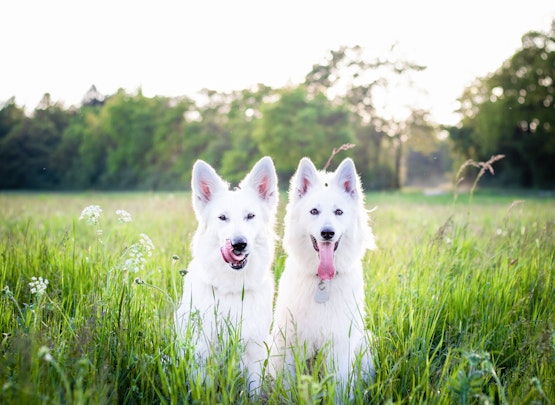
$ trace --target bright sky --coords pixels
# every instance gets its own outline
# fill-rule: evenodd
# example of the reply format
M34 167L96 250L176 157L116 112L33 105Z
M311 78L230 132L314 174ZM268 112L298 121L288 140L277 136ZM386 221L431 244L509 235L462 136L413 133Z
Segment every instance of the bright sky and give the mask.
M340 0L336 1L288 0L273 1L255 0L159 0L155 1L103 0L19 0L2 2L0 8L0 103L15 95L16 102L30 110L34 109L44 93L49 92L55 101L61 101L67 106L79 103L93 83L102 94L113 94L119 87L133 93L140 87L146 96L194 96L204 87L220 91L240 90L260 82L275 87L301 82L313 65L322 61L329 51L343 45L360 45L378 57L396 42L402 55L429 68L416 77L416 85L428 93L419 105L430 110L434 119L441 123L454 124L459 120L453 113L457 99L472 80L495 70L520 47L522 34L532 30L548 31L555 16L555 0L468 0L464 1L428 0ZM397 109L393 101L388 108Z

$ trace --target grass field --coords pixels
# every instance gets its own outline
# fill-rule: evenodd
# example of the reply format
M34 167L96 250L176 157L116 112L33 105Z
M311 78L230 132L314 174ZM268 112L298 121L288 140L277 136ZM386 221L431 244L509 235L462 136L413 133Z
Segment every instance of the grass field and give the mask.
M239 403L248 401L234 352L213 361L206 370L210 384L188 378L191 366L185 361L177 362L171 321L183 280L180 270L186 269L189 258L189 242L196 225L187 193L87 194L7 194L0 194L0 404L80 403ZM555 396L555 199L490 192L475 194L470 203L467 195L424 196L420 194L386 193L367 194L367 208L378 207L370 214L379 249L365 256L368 325L375 338L376 381L362 381L356 385L354 403L450 404L461 403L554 404ZM303 364L298 367L306 373L288 393L279 385L267 394L266 403L333 403L333 377L307 371ZM103 210L96 225L79 219L85 207L97 205ZM274 273L279 278L285 253L277 249ZM120 208L131 214L132 221L120 223L125 217ZM286 196L282 196L280 203L282 219Z

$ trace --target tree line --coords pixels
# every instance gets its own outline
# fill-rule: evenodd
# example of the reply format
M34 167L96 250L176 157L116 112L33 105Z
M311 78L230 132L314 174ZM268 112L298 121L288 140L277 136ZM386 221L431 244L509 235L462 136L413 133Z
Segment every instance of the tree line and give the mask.
M555 160L555 19L548 32L528 32L522 38L522 46L493 73L483 78L478 78L465 89L460 99L462 119L460 125L449 130L454 152L459 155L483 161L496 154L502 153L505 157L496 164L495 182L499 185L538 188L555 188L555 172L552 165Z
M237 182L261 155L271 155L274 159L282 187L286 185L301 157L310 156L319 167L323 167L333 148L345 144L357 145L349 153L355 160L366 190L395 189L424 180L446 181L446 175L467 159L487 160L492 153L507 155L496 168L495 180L505 185L531 187L553 187L555 180L550 165L555 155L554 83L555 49L553 25L549 33L525 33L522 47L492 75L478 80L461 95L461 124L455 127L443 128L431 121L427 111L413 109L402 119L381 117L376 107L376 94L426 68L415 63L397 58L393 53L383 58L369 58L361 47L345 47L332 51L307 74L303 83L276 89L260 84L252 88L228 92L204 89L196 100L189 97L145 97L141 91L130 93L122 89L108 96L100 95L93 86L85 95L80 106L66 108L46 94L32 113L27 115L12 97L0 109L0 189L81 190L179 190L188 188L192 164L199 158L213 164L223 176L233 182ZM450 135L445 139L437 136L441 131Z

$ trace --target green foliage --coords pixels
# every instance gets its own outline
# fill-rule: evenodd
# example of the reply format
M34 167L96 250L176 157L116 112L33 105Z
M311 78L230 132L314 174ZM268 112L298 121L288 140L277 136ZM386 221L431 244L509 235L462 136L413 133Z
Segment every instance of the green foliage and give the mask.
M12 97L1 106L0 111L0 141L4 138L16 127L22 122L25 116L24 110L17 106L14 98Z
M378 113L380 102L378 98L391 91L397 86L412 91L411 73L425 70L425 67L401 58L395 54L395 46L392 46L388 54L380 58L370 58L365 49L358 46L350 47L343 46L336 51L331 51L324 63L315 65L305 78L305 84L310 94L331 94L352 113L352 126L356 134L356 143L362 148L357 154L357 168L362 173L363 184L366 189L400 188L403 184L402 169L406 151L404 145L409 139L414 139L413 144L422 146L424 138L433 139L436 131L432 124L428 123L424 112L411 109L405 118L395 117L383 117Z
M102 181L116 188L125 188L135 184L144 184L145 162L144 158L153 147L154 133L163 114L165 105L168 101L162 98L147 98L140 93L135 97L129 96L124 91L120 91L105 103L101 113L101 129L106 138L107 147L106 168Z
M100 128L100 119L99 121L100 108L96 107L82 107L65 128L59 148L54 152L60 162L64 162L66 169L61 173L62 178L61 182L62 188L71 189L86 189L100 185L101 178L106 169L107 142L105 137Z
M197 108L191 100L184 98L165 106L157 117L157 124L152 135L152 145L143 158L144 181L142 187L152 189L185 188L187 174L191 171L190 163L194 158L194 153L198 153L198 147L195 146L197 135L199 131L198 126L193 122L189 122L186 117L188 112Z
M331 149L323 148L322 145L332 145L337 146L347 143L352 143L354 139L349 126L349 113L345 108L334 106L321 92L310 98L303 86L283 91L278 101L263 106L262 111L263 118L259 122L253 135L262 153L273 157L278 174L282 181L288 181L295 169L300 159L304 156L311 156L318 168L323 167L329 156Z
M322 165L333 148L345 143L356 143L357 166L364 177L364 185L367 189L398 187L401 183L401 163L404 151L400 133L391 138L383 132L393 125L377 116L373 103L373 92L387 85L392 76L402 76L408 71L421 69L416 65L394 59L368 60L362 48L342 48L332 52L332 58L321 65L316 66L301 85L276 90L262 84L246 89L225 93L204 89L195 101L186 97L145 97L140 90L134 95L121 89L106 98L92 86L85 94L81 108L65 111L46 96L32 116L26 117L11 98L0 110L0 189L28 189L41 188L71 190L95 189L164 190L180 190L189 187L191 167L197 158L208 161L233 183L239 181L243 174L263 153L273 156L284 185L302 156L309 155ZM65 114L63 125L51 125L59 112ZM347 93L335 95L333 90L344 85ZM406 129L402 137L409 137L413 129Z
M65 168L57 155L52 153L59 147L62 139L62 134L70 121L73 113L63 109L61 105L52 102L49 95L45 94L41 102L34 111L34 118L21 117L16 108L10 103L1 110L8 109L3 114L5 122L15 124L4 137L0 138L0 188L13 188L24 183L28 188L45 189L57 187L60 182L61 174Z
M552 174L552 162L555 157L555 79L553 67L555 63L555 21L549 32L529 32L523 36L522 47L495 72L487 77L478 80L463 93L461 100L463 117L462 128L452 128L451 135L457 149L465 154L466 158L483 160L494 154L503 154L507 157L501 164L497 178L503 183L529 187L553 187L555 183Z
M196 226L188 194L137 193L131 194L5 194L0 196L0 398L2 404L32 403L249 403L244 378L237 370L239 342L233 339L208 363L206 383L194 372L191 345L184 344L184 361L178 361L172 325L175 305L180 296L183 279L180 272L190 261L189 243ZM552 309L555 294L554 199L477 193L471 204L445 196L424 197L420 194L372 193L367 195L368 208L380 207L371 214L379 249L368 253L364 262L368 327L374 337L375 381L357 381L351 403L496 403L551 404L555 394L555 315ZM289 390L285 381L266 382L266 403L336 403L334 377L326 372L321 354L309 365L299 359L295 365L300 374ZM32 276L49 280L42 294L31 288ZM90 213L79 220L84 208L94 203L103 208L99 218ZM284 253L278 247L274 269L277 279L282 270ZM127 261L141 252L146 261L134 271ZM133 221L120 223L118 208L131 213ZM145 249L140 234L148 234L156 249Z
M377 56L360 47L339 47L312 68L302 84L276 89L260 84L254 87L225 93L206 89L194 100L187 97L145 97L140 90L135 95L122 90L108 96L100 95L94 86L86 93L81 107L65 109L47 94L29 117L11 98L0 107L0 189L94 190L181 190L189 187L191 167L196 159L205 159L234 184L263 153L273 157L284 189L301 156L311 156L321 168L333 148L351 142L357 147L348 153L354 157L365 189L397 189L431 179L419 171L434 170L433 183L443 182L446 162L452 161L455 169L467 160L482 161L496 154L506 155L494 180L510 186L553 188L555 184L551 163L555 154L555 88L553 75L555 34L553 26L548 33L530 32L523 37L522 47L493 74L476 80L461 96L462 125L449 129L454 155L446 157L445 142L438 140L439 128L424 111L407 108L403 117L384 116L379 97L399 89L412 91L411 77L425 67L397 56L394 45L386 55Z
M275 93L272 88L262 85L258 85L255 89L251 90L247 89L233 94L233 98L230 104L230 110L228 114L228 121L227 125L230 131L230 144L228 149L223 152L221 172L224 178L235 184L242 179L244 174L251 168L261 155L260 147L254 136L255 129L261 119L262 115L261 108Z

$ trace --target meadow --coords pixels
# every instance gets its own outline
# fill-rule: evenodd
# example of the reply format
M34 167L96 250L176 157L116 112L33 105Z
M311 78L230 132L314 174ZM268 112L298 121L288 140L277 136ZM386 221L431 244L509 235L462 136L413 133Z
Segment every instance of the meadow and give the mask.
M231 349L207 365L207 382L192 378L188 360L177 361L172 321L190 256L189 243L196 226L188 193L110 193L46 194L2 193L0 203L0 404L220 403L249 403L235 353ZM366 199L379 249L365 255L365 273L368 329L374 334L375 381L358 381L352 403L447 404L554 404L555 398L555 198L493 191L459 195L456 201L452 194L428 196L418 193L368 193ZM264 403L334 403L334 380L324 370L298 363L300 376L289 392L277 381L272 391L268 386ZM273 268L278 280L285 255L279 246ZM287 196L280 196L280 220Z

